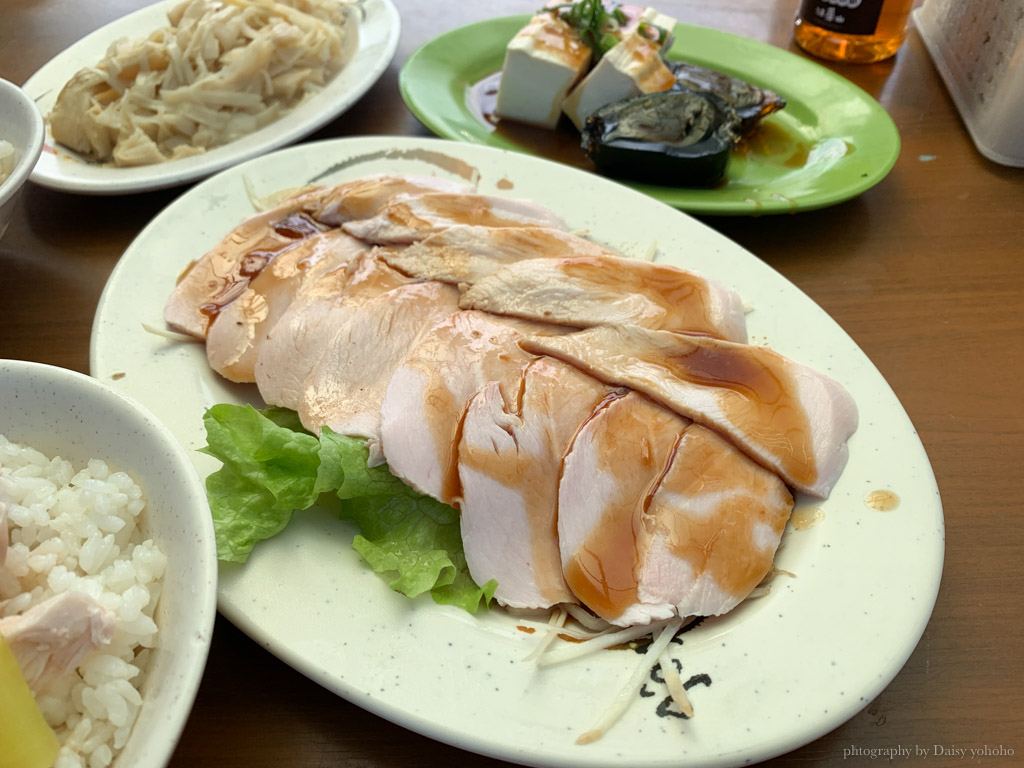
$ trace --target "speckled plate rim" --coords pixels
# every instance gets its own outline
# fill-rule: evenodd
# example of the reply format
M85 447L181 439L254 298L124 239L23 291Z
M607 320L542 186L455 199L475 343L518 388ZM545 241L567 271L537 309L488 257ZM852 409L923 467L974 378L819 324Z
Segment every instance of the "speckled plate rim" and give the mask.
M425 599L409 600L391 591L350 549L352 529L320 510L297 515L281 535L259 546L245 566L221 564L219 609L237 626L299 671L350 701L410 729L464 749L525 765L599 767L739 766L781 754L818 738L865 707L900 670L921 636L935 602L942 566L944 529L939 495L924 448L894 393L853 340L813 301L758 258L686 214L611 181L538 158L484 146L431 139L366 136L290 147L221 173L183 194L156 217L127 249L104 288L91 333L92 374L148 404L175 432L204 476L219 465L203 453L202 412L215 402L260 403L254 387L230 385L209 370L202 347L146 333L141 324L160 326L163 304L185 262L205 251L251 210L246 181L258 196L310 182L329 183L377 172L423 173L474 180L485 193L530 198L548 205L600 242L627 254L643 255L658 231L657 259L693 268L735 287L752 310L748 319L752 343L763 344L832 376L846 386L860 407L861 427L850 442L851 460L828 501L801 500L802 515L818 509L823 519L811 528L787 530L776 563L797 576L780 580L769 594L688 632L674 651L686 677L707 673L712 684L689 690L697 716L687 721L657 711L666 691L649 680L650 698L637 697L622 721L593 746L576 746L573 740L593 724L629 671L634 655L612 652L538 671L525 660L538 639L517 629L515 619L499 610L475 617ZM902 502L886 513L866 506L865 495L874 490L894 491Z
M120 168L89 163L55 142L47 120L44 150L30 177L35 184L55 190L83 194L108 195L155 190L177 186L203 178L223 169L297 141L314 132L352 108L386 71L396 52L400 36L400 15L391 0L364 0L361 5L364 15L360 23L358 47L351 61L324 89L276 121L243 138L200 155L166 163L132 168ZM86 36L53 58L27 80L22 89L34 100L44 116L48 115L65 83L82 67L95 65L113 41L123 37L135 38L167 24L166 12L181 0L162 0L112 22Z
M732 159L726 184L714 189L687 189L622 182L663 202L690 213L724 215L755 215L789 213L822 208L852 199L882 181L896 162L900 147L899 131L887 113L875 99L845 78L808 59L772 45L716 30L678 23L669 57L724 71L779 93L788 100L787 108L769 118L791 138L797 138L819 151L801 168L776 167L753 156ZM480 121L467 101L468 87L502 68L505 45L530 16L515 16L490 19L451 30L420 46L403 65L399 78L400 91L408 108L429 130L444 138L526 152L531 151L498 134Z

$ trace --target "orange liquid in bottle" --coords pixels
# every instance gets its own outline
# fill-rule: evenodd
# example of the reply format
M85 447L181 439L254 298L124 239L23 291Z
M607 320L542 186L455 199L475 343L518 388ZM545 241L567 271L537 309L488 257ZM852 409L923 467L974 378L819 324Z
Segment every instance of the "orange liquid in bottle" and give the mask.
M794 27L794 37L799 46L814 56L835 61L851 63L868 63L880 61L892 56L902 44L906 35L909 16L915 0L803 0Z

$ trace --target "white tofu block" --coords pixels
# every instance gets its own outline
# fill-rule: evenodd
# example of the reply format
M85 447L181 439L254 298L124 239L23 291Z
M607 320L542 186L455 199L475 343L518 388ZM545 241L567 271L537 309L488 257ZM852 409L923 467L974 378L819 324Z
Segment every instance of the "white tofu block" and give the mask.
M559 19L552 13L540 13L512 39L507 47L495 111L499 117L536 125L550 129L556 126L561 114L561 106L567 94L588 69L592 55L590 49L571 26Z
M658 43L634 31L605 54L597 64L570 93L563 103L562 108L578 129L582 130L586 117L607 104L647 93L668 90L675 82L675 77L662 60Z

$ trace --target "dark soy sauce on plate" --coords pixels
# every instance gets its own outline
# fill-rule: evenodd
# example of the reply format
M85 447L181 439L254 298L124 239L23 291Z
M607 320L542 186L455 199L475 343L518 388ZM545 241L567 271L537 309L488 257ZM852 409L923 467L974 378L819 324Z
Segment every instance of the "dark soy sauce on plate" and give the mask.
M788 168L795 169L804 167L807 163L811 147L808 142L794 138L779 124L770 120L763 120L754 132L740 140L733 151L734 156L765 161Z
M501 76L500 71L481 79L470 88L467 99L468 107L481 122L507 141L536 155L585 170L594 170L593 164L587 159L582 150L580 136L568 118L563 116L554 130L501 119L495 114L498 89Z
M467 106L480 122L506 141L535 155L585 170L594 171L594 165L582 151L580 134L564 114L554 130L503 119L496 115L497 95L501 77L500 71L483 78L471 86L467 95ZM738 142L733 152L735 156L758 162L766 162L792 169L806 166L811 147L809 143L798 136L790 133L783 125L768 118L761 122L753 133ZM720 186L727 184L727 178Z

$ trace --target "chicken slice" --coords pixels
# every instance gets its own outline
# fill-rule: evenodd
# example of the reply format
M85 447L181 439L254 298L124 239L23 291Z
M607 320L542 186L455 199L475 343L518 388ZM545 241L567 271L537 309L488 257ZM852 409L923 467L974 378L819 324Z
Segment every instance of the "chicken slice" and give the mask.
M261 343L303 288L314 282L323 274L344 265L370 248L366 244L336 229L301 241L274 259L270 264L251 280L240 296L219 313L209 327L206 343L207 358L211 367L230 381L244 383L255 382L255 367Z
M501 605L526 609L546 608L559 603L575 602L562 575L556 525L558 492L562 459L578 429L613 390L565 363L543 356L526 364L517 402L507 403L496 381L490 383L472 397L467 407L458 448L458 469L461 486L461 532L469 571L478 585L495 578L498 585L494 595Z
M523 340L524 348L537 354L548 354L573 363L604 381L641 391L682 415L724 434L754 459L781 476L794 489L826 498L849 458L847 441L856 429L858 419L856 405L844 388L832 379L766 348L629 326L603 326L558 337L540 337Z
M19 615L0 619L0 633L11 648L32 691L42 690L49 682L79 665L89 653L110 643L115 629L115 616L88 595L75 592L64 592L35 605Z
M558 327L494 317L484 313L459 311L432 328L399 366L387 387L381 411L381 444L391 472L420 492L446 503L457 505L461 494L456 460L459 435L466 406L472 396L490 382L496 382L506 403L516 402L523 368L533 357L516 344L528 334L562 331Z
M692 423L635 392L609 403L582 427L564 461L559 498L558 532L566 581L583 604L612 624L628 626L671 617L719 615L745 599L769 571L794 501L782 480L747 457L717 433Z
M346 312L334 327L336 331L303 384L298 410L303 425L317 435L325 425L339 434L367 438L371 467L384 462L380 445L381 409L386 389L397 367L430 329L458 310L458 291L452 286L437 282L418 282L400 286L362 303L358 311Z
M463 283L472 284L505 265L524 260L546 257L618 255L613 252L581 237L560 230L541 227L492 227L461 225L447 228L405 248L397 249L381 249L381 256L389 265L410 276L459 284Z
M348 221L373 217L384 205L392 200L430 192L471 193L474 189L467 184L429 176L400 176L381 174L363 177L355 181L339 185L328 191L314 215L315 219L327 225L336 227Z
M451 226L470 224L489 227L543 227L566 230L566 223L550 210L532 201L474 194L439 193L424 194L392 201L375 216L345 223L341 226L355 237L380 245L413 243Z
M452 194L470 191L469 185L423 176L381 176L354 179L329 188L319 187L307 190L285 200L275 207L250 217L232 231L216 246L188 267L165 305L165 321L175 329L204 340L212 318L243 293L249 282L277 256L298 241L321 232L353 217L360 218L372 217L392 200L439 190Z
M259 345L254 376L261 395L266 403L298 410L302 399L304 383L339 327L366 302L411 280L392 269L368 252L354 259L344 266L328 272L312 283L296 298Z
M793 508L793 497L780 478L755 462L715 432L693 423L683 432L670 465L644 516L644 527L650 539L639 575L639 598L643 603L672 604L679 616L708 616L725 614L745 599L770 571L782 535Z
M327 228L314 220L311 215L319 205L325 190L317 187L286 200L274 208L250 217L224 237L219 244L189 265L180 277L164 308L165 320L171 328L204 340L212 318L243 293L250 281L279 254L304 239L320 233Z
M602 618L619 625L643 624L675 615L670 603L641 603L636 567L647 544L642 517L670 462L679 436L690 422L634 391L622 396L608 401L579 430L564 460L558 496L558 535L563 572L569 587L582 604Z
M580 327L626 324L690 334L699 334L739 342L746 342L744 310L740 297L721 283L673 266L607 255L530 259L509 264L481 279L465 291L459 304L463 308Z

